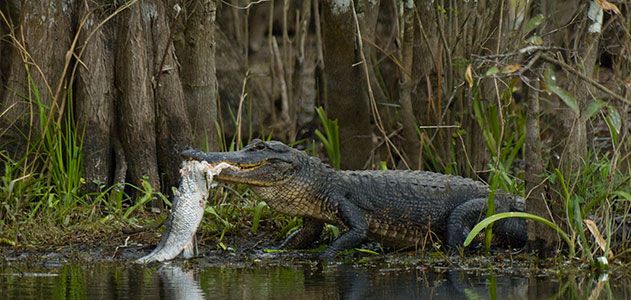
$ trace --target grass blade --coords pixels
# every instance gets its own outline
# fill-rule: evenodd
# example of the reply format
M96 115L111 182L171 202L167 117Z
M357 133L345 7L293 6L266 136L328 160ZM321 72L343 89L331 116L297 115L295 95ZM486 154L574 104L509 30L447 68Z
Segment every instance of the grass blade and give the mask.
M523 212L506 212L493 215L484 219L477 224L470 232L465 240L464 245L466 247L471 244L474 238L484 229L488 226L497 221L502 219L509 218L523 218L532 220L538 222L547 226L551 228L557 232L561 237L565 241L569 248L569 256L572 257L574 256L574 245L571 241L568 235L559 227L555 224L544 218L531 214Z

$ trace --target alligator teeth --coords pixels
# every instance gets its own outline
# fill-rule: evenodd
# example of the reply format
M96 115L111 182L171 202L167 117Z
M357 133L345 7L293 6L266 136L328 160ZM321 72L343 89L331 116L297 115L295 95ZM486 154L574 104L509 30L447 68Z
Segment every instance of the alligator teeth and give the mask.
M245 170L254 169L258 167L260 165L240 165L239 168L241 170Z

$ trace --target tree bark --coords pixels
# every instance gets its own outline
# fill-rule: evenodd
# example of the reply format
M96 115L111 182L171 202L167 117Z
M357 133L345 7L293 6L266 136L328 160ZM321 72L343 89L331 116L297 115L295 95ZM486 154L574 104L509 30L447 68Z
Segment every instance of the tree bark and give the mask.
M0 143L3 152L0 161L5 162L6 152L14 160L24 160L25 172L47 172L52 158L41 154L47 151L69 151L64 144L55 144L54 140L70 138L65 131L66 118L76 121L77 137L82 138L82 176L86 182L85 191L91 192L118 182L129 182L140 188L143 177L156 190L167 191L176 184L179 176L179 152L193 143L190 117L198 122L199 148L207 149L208 142L215 148L217 108L216 103L217 87L214 62L214 1L196 1L187 15L182 11L181 20L186 19L179 31L189 39L183 41L185 62L182 66L186 74L181 75L167 18L166 0L140 0L118 5L103 6L93 1L25 1L13 0L0 3L2 15L0 53L4 59L0 63ZM186 82L193 107L187 110L181 78ZM40 125L40 106L45 116ZM48 131L41 130L43 125L48 125ZM65 161L54 166L63 168Z
M151 4L156 7L156 14L153 23L152 32L154 55L154 94L156 105L157 160L162 179L163 192L168 193L171 187L177 186L179 179L179 171L180 165L179 152L192 144L192 129L188 118L180 76L174 49L170 39L170 29L167 23L165 8L162 0L152 0Z
M402 34L401 59L402 68L400 71L400 101L401 108L400 112L403 125L403 132L405 139L403 146L409 166L414 169L420 169L420 141L417 132L417 122L413 112L412 100L411 95L414 83L412 77L413 49L415 39L414 32L414 23L415 19L414 4L412 0L408 0L403 3L404 9L402 27L403 25Z
M563 110L562 116L564 127L569 133L567 140L567 145L561 160L561 169L565 171L565 174L577 174L580 170L587 153L588 144L587 141L587 120L581 117L580 113L578 115L567 108ZM590 4L582 7L583 11L579 14L582 18L578 25L575 33L578 33L573 41L577 55L573 60L578 70L588 77L593 78L594 68L598 59L598 50L601 30L593 31L588 28L595 20L591 20L588 16L588 11L591 5L598 6L591 0ZM582 111L587 108L588 104L593 97L594 88L582 80L573 76L567 76L571 79L569 90L571 94L575 95L578 105L580 111ZM600 20L600 26L604 26L602 18Z
M120 32L117 40L116 83L120 93L117 104L118 110L118 126L119 134L128 164L128 175L132 183L137 186L141 186L141 181L145 176L154 189L160 190L160 185L157 166L155 124L155 104L150 87L149 70L154 69L148 65L146 32L144 31L141 7L143 1L135 3L121 14Z
M66 87L65 78L61 77L67 57L66 53L70 46L72 29L71 24L74 1L27 1L11 0L2 5L3 13L12 24L5 24L7 31L11 32L10 37L3 38L3 44L11 46L8 57L8 62L3 63L6 71L6 88L0 101L2 117L0 123L0 142L0 146L8 151L10 156L15 160L22 158L26 153L29 143L33 143L41 126L47 124L40 124L38 115L39 109L38 103L49 108L46 112L50 117L56 117L61 105L61 99L54 98L56 89L59 85L65 91ZM32 84L28 84L30 75Z
M2 99L5 99L6 89L6 85L9 73L10 61L9 59L2 59L0 62L0 104L4 104ZM9 44L5 42L0 41L0 57L6 58L10 57L11 53L11 48ZM8 24L2 21L0 24L0 36L4 37L8 36L9 31ZM3 1L0 5L0 13L4 14L6 12L11 11L8 7L8 1ZM2 127L1 121L0 123L0 130ZM9 15L7 19L12 19ZM3 110L0 113L2 115Z
M355 65L359 60L356 52L357 38L350 2L346 0L332 0L322 2L322 29L324 49L324 65L327 81L326 109L331 119L337 119L339 123L339 135L341 143L341 169L361 169L369 158L372 147L372 132L371 128L369 104L363 95L365 88L365 81L360 66Z
M545 170L542 157L542 146L539 121L540 111L539 93L540 85L539 78L532 81L532 88L527 89L527 116L525 150L526 172L525 171L526 192L530 195L526 200L526 211L535 215L553 219L559 217L558 212L558 205L555 206L556 209L550 209L547 204L545 195L544 174ZM550 254L559 241L558 234L553 230L547 226L538 222L528 221L528 247L539 252L544 256ZM551 211L557 212L556 215L550 216Z
M182 21L174 35L174 43L177 56L180 60L180 75L189 118L193 134L193 146L201 149L218 150L217 139L218 134L217 111L217 83L215 59L215 34L216 0L196 0L188 2L177 18Z
M82 63L77 65L77 75L75 86L76 119L78 135L83 138L83 176L86 182L85 190L89 192L96 192L100 186L107 186L112 182L113 168L113 158L111 137L114 115L113 59L113 54L105 46L105 27L96 28L102 20L95 11L96 6L89 1L81 1L79 9L79 19L82 19L89 14L83 27L79 29L79 38L78 42L81 46L77 49Z

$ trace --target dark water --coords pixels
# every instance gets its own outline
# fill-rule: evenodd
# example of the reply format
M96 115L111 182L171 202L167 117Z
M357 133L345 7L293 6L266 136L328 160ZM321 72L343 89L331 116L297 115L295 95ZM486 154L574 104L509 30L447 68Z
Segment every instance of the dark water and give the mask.
M254 269L214 267L188 270L176 265L167 265L148 267L110 263L83 265L69 263L55 267L23 267L0 263L0 299L388 299L617 299L631 299L631 289L628 282L615 281L607 275L583 278L572 276L561 278L550 276L522 276L469 274L459 271L427 271L417 268L403 269L369 268L344 265L326 267L323 271L310 266L280 267L270 267Z

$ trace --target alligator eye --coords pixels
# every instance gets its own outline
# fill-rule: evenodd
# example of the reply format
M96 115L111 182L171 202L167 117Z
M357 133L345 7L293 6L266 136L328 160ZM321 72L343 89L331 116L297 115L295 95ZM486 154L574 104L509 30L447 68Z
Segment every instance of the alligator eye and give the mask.
M267 147L266 146L264 142L259 142L255 144L253 148L256 150L263 150Z

